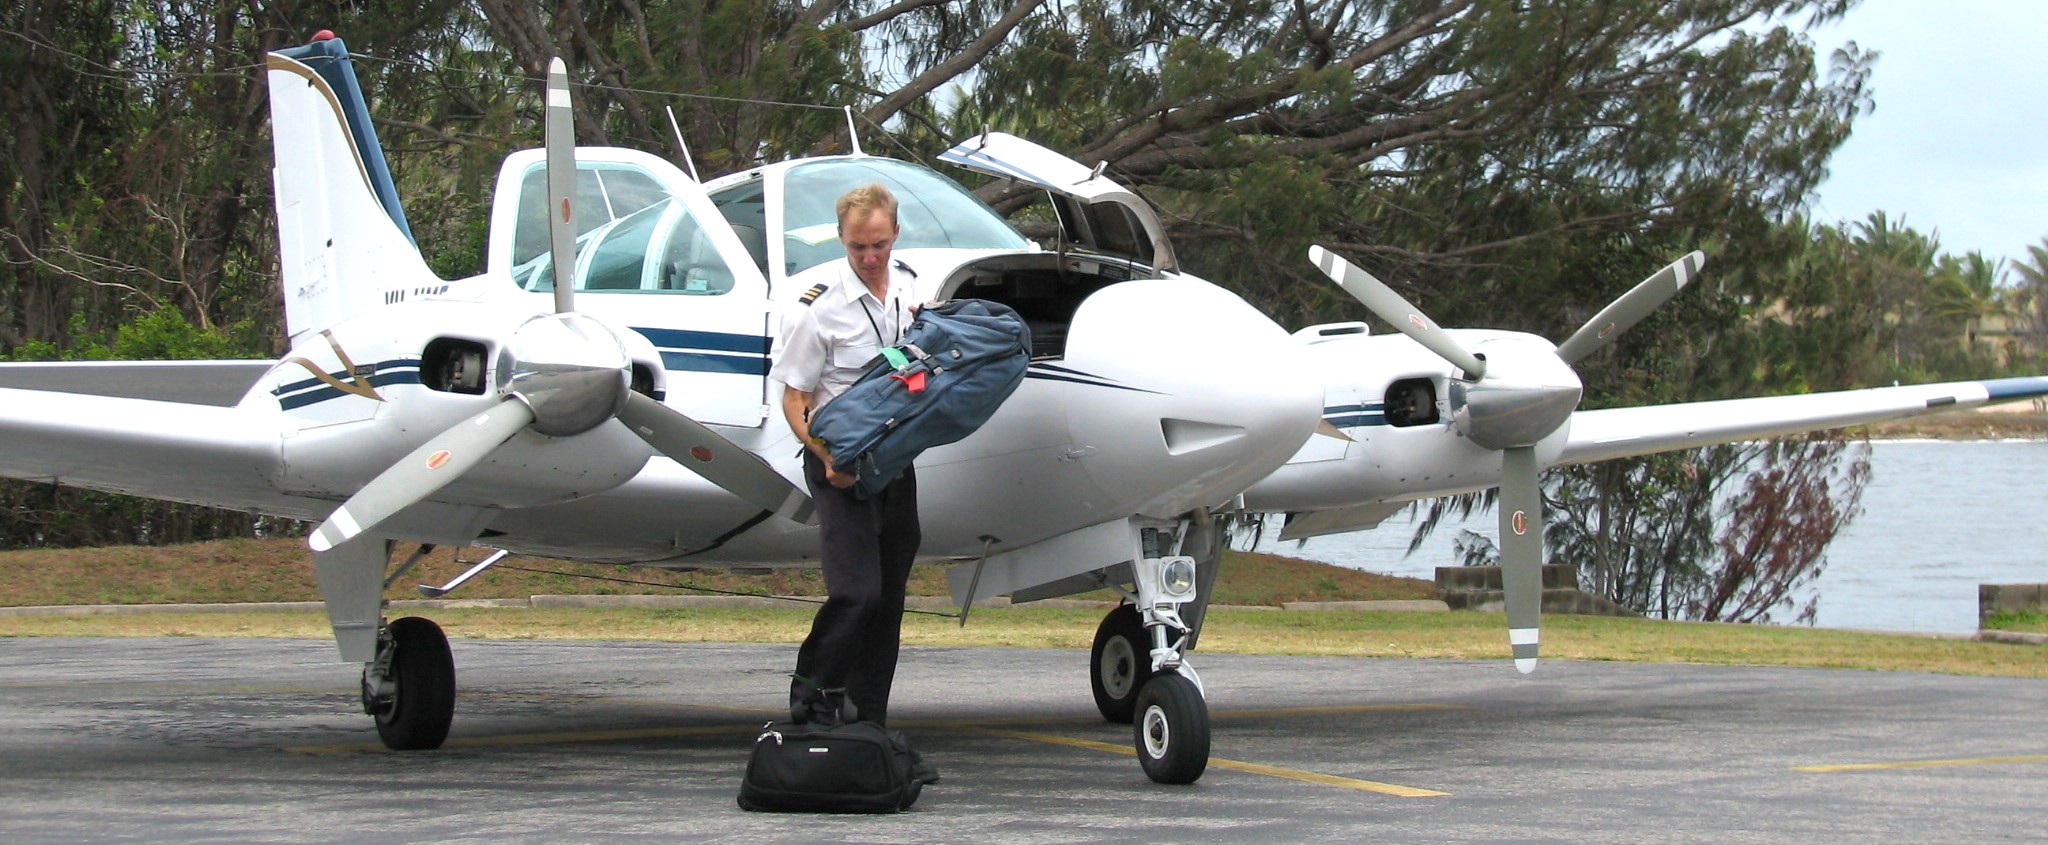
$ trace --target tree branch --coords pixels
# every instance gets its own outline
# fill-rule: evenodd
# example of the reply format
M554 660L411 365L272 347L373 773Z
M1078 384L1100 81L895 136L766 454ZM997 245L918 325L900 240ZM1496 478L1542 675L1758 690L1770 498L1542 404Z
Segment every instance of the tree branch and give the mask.
M1018 0L1007 13L958 53L921 74L863 113L864 118L876 124L884 123L898 112L946 82L971 69L1004 41L1007 37L1025 18L1044 4L1047 0Z

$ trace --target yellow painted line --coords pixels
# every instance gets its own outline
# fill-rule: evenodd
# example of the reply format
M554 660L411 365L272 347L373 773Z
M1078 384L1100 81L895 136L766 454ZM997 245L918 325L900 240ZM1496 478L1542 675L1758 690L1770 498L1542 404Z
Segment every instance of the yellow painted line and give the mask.
M1412 787L1337 776L1229 759L1212 757L1208 762L1209 767L1404 797L1443 797L1448 793ZM1135 747L1041 733L988 728L966 728L970 732L1132 756L1136 754Z
M1803 766L1794 767L1795 771L1814 773L1826 773L1965 766L2038 763L2048 763L2048 755L2012 756L1911 761L1879 763Z
M1474 709L1469 705L1428 703L1404 704L1311 706L1292 708L1216 711L1211 712L1212 719L1240 718L1280 718L1306 716L1349 715L1374 712L1416 712L1462 710Z

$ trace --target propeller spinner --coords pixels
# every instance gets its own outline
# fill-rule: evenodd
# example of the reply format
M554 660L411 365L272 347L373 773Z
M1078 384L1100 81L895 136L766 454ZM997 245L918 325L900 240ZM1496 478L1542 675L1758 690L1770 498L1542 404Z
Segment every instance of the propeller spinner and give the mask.
M1505 341L1491 344L1492 358L1469 351L1379 279L1320 246L1311 246L1308 257L1320 269L1382 319L1464 372L1449 389L1453 424L1476 445L1503 453L1498 508L1503 589L1515 666L1525 674L1534 670L1538 658L1544 525L1537 444L1567 422L1583 394L1582 384L1570 365L1601 348L1654 311L1698 275L1705 255L1695 250L1616 299L1559 346Z
M515 330L505 346L510 375L498 404L443 431L381 473L340 506L309 536L309 547L320 553L357 537L394 514L426 498L484 462L499 447L526 428L545 436L574 437L616 418L653 447L730 493L776 514L808 525L815 521L811 499L759 457L659 401L630 390L632 362L617 334L598 319L574 312L575 237L572 202L575 168L571 102L565 65L558 57L551 62L546 99L545 137L555 313L535 316Z

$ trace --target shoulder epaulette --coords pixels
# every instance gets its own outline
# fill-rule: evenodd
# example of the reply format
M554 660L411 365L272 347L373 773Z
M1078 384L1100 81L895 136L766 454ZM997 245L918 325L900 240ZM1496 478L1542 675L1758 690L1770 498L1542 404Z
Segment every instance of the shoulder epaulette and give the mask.
M829 288L829 283L819 283L810 288L799 297L799 302L806 306L810 305Z
M904 272L914 279L918 277L917 272L909 265L901 259L895 259L893 262L895 268Z

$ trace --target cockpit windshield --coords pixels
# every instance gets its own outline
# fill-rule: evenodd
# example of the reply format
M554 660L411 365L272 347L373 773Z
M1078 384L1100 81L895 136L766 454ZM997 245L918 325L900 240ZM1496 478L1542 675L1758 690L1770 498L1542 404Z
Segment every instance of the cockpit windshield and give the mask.
M877 182L887 185L898 199L901 230L896 249L939 248L1024 250L1031 244L990 207L955 182L927 168L888 158L824 160L793 167L786 176L783 209L785 274L791 275L845 255L837 237L835 204L839 196L856 187Z

